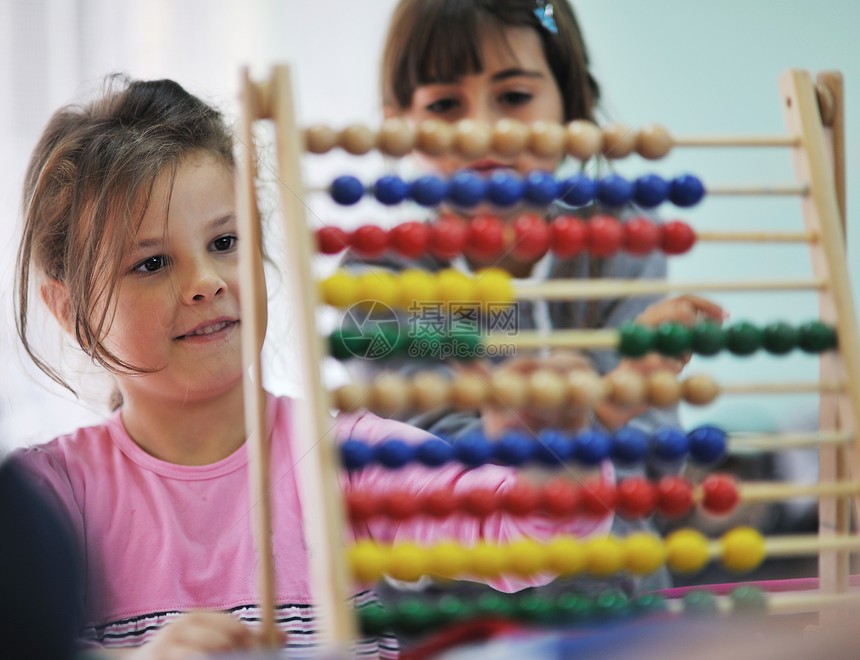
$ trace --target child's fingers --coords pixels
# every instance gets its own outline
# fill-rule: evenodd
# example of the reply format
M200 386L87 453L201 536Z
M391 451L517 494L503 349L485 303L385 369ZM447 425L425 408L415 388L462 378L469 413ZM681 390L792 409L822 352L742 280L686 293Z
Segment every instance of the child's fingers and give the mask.
M703 320L709 320L721 323L727 316L723 308L711 301L697 296L685 295L658 302L651 305L637 317L637 322L644 325L658 325L665 322L675 322L687 325L693 325Z

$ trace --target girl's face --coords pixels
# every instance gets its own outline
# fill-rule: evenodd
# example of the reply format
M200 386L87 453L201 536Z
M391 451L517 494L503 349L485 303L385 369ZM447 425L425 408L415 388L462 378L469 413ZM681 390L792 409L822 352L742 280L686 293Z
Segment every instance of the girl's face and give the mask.
M153 373L116 376L126 402L131 402L137 394L190 401L216 395L241 384L240 313L238 284L237 225L232 170L220 160L208 153L186 158L178 167L172 189L167 174L159 176L133 248L124 261L115 301L114 316L103 343L119 357L136 367L158 370Z
M482 73L467 75L450 83L425 85L416 88L411 105L407 110L399 112L390 108L385 113L390 116L400 116L414 124L433 118L453 122L468 118L493 124L504 118L515 119L527 124L540 120L562 123L564 118L561 93L545 59L540 40L536 32L530 28L509 27L503 30L504 39L498 39L493 32L484 37L481 49ZM523 152L519 156L502 158L497 156L471 161L453 154L438 156L420 155L422 163L443 174L450 174L458 169L469 168L484 171L500 168L511 168L522 174L537 169L552 171L558 164L560 158L542 158Z

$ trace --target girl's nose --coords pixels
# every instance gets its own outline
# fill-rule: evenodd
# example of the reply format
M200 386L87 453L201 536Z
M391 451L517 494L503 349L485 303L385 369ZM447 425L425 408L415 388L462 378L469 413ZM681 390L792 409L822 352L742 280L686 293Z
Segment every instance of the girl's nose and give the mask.
M212 264L196 264L190 276L184 297L189 304L203 301L212 300L222 294L226 289L226 283L216 267Z

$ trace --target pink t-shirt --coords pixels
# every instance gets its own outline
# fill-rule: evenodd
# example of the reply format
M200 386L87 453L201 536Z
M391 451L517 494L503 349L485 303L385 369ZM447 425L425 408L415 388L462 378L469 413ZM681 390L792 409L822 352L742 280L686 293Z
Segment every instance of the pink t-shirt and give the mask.
M80 542L85 565L84 638L105 646L136 646L148 640L159 628L194 608L226 610L251 623L259 618L255 581L256 557L252 533L248 486L248 459L246 445L217 463L203 466L183 466L161 461L142 450L127 434L118 413L101 425L82 429L43 445L22 450L16 456L58 500ZM289 634L290 647L313 646L315 638L302 519L296 474L303 466L292 454L290 399L268 396L267 419L271 448L271 498L278 625ZM579 534L608 533L612 518L575 520L561 524L540 517L516 518L499 513L482 520L458 513L443 521L419 518L400 523L375 520L353 533L386 542L409 540L422 544L448 539L470 546L479 539L507 541L526 535L541 540L560 533ZM375 467L350 475L342 474L343 487L375 488L378 492L407 488L416 493L426 489L448 488L459 491L480 487L503 491L516 483L515 471L495 465L468 470L458 463L435 469L414 465L395 471ZM396 438L415 444L429 437L428 433L410 426L364 413L344 417L337 422L337 442L356 439L373 444ZM382 638L361 641L360 652L396 658L396 640ZM552 579L546 575L531 581L505 578L492 584L508 592ZM372 591L357 584L355 602L359 606L373 599ZM604 478L613 479L611 466L605 467Z

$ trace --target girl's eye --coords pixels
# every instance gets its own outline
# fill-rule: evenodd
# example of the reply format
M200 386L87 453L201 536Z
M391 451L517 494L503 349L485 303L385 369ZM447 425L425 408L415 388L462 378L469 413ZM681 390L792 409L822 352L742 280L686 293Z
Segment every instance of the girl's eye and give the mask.
M533 99L533 95L531 93L519 91L511 91L500 94L498 98L500 104L512 107L518 107L527 104Z
M460 104L458 100L454 98L449 97L439 99L425 106L425 110L433 114L446 114L458 108Z
M165 267L166 263L166 257L163 255L158 255L147 258L135 266L132 270L139 273L154 273L159 271Z
M217 251L228 251L235 247L237 241L237 237L233 235L225 235L215 239L212 244L213 248Z

